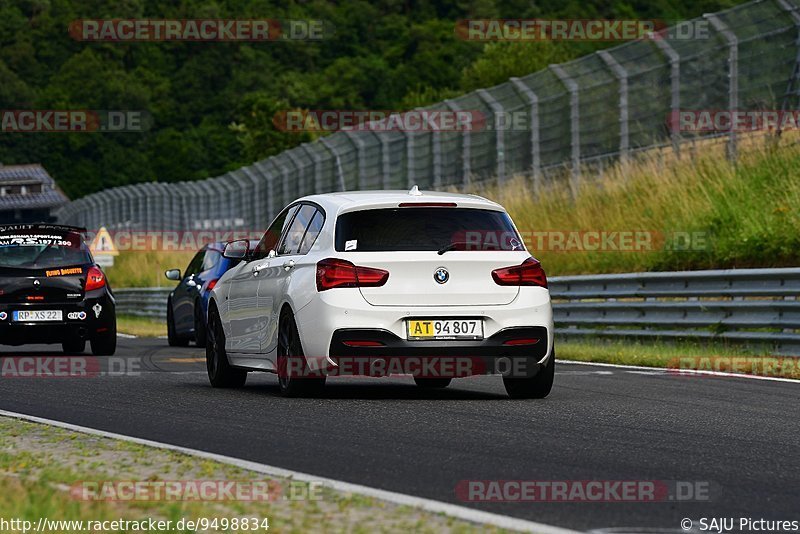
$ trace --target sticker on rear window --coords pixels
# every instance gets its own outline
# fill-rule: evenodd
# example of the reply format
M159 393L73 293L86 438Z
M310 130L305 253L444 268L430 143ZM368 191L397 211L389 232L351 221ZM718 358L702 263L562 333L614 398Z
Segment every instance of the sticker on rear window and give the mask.
M347 240L345 244L345 251L349 251L356 250L357 248L358 241L356 240Z

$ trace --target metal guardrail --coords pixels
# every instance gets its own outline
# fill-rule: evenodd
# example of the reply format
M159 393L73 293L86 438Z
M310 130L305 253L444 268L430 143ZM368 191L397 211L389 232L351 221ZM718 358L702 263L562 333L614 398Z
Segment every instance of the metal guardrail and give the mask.
M689 339L744 343L754 348L763 348L779 354L800 355L800 301L795 300L800 293L800 268L748 269L642 273L557 277L550 280L557 334L561 339L581 337Z
M642 339L688 339L743 343L756 348L764 348L778 354L800 355L800 272L800 268L756 269L631 273L622 274L551 277L549 281L554 311L557 336L562 339L596 337ZM141 288L116 290L118 313L165 319L167 296L171 288Z
M116 310L117 314L156 318L162 320L166 320L166 306L168 295L175 288L167 287L162 288L136 288L118 289L113 291L116 302Z

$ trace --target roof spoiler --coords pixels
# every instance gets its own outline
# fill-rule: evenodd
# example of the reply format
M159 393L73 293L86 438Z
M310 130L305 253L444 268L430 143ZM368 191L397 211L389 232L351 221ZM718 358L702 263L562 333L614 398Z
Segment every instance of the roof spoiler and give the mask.
M11 231L49 230L71 232L83 234L87 234L87 229L82 227L73 226L48 223L20 223L16 224L0 225L0 233L5 233Z

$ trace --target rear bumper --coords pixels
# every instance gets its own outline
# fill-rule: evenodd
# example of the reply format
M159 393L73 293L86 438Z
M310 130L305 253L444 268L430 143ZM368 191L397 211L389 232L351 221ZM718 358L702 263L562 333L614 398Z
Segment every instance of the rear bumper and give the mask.
M341 329L333 333L329 354L334 371L341 375L369 375L406 374L421 378L456 378L476 375L493 374L518 377L535 376L541 365L547 361L549 342L547 328L539 326L506 328L483 340L423 341L409 341L383 329ZM521 339L538 341L532 344L518 345L507 344ZM351 346L359 342L370 342L381 346Z
M5 312L7 316L4 320L0 320L0 344L7 345L42 344L60 343L69 339L91 339L95 336L115 327L116 322L114 298L106 291L102 290L87 295L85 299L79 302L26 304L22 303L0 303L0 312ZM13 310L38 310L53 309L63 311L64 320L57 322L12 322ZM69 318L68 314L77 314L76 318ZM77 318L83 315L83 319Z
M553 314L548 290L540 287L523 287L512 304L497 306L448 306L426 307L374 306L367 303L355 288L334 289L315 294L306 305L295 309L295 318L308 364L312 369L323 368L334 363L332 356L341 353L334 335L342 331L383 331L387 337L384 350L397 349L399 353L419 355L429 348L436 348L437 354L441 351L470 351L467 355L497 359L508 353L520 356L526 352L544 363L552 351L553 341ZM407 341L406 321L412 318L480 318L483 322L484 341ZM531 328L544 333L536 337L541 340L534 346L504 347L500 351L503 330L515 328Z

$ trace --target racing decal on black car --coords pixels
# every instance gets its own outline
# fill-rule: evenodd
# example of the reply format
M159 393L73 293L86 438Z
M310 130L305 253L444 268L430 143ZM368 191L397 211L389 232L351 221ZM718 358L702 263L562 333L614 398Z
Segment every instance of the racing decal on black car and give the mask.
M55 276L59 276L79 274L83 274L83 269L80 267L75 267L73 268L67 268L48 270L46 272L47 277Z

